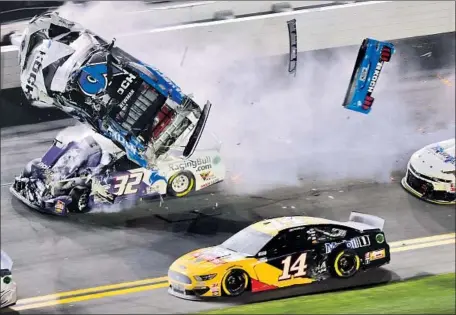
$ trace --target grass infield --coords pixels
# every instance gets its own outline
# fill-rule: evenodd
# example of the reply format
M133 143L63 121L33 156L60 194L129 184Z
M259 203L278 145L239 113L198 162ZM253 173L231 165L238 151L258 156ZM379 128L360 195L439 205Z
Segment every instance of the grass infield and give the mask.
M245 305L220 309L212 310L204 314L455 314L455 273L431 276L363 289L333 293L318 294Z

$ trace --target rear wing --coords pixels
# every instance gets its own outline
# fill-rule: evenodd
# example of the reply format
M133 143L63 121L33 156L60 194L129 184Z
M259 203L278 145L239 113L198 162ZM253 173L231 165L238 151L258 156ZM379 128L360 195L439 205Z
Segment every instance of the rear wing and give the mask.
M198 144L205 127L210 111L212 104L208 101L204 107L200 117L192 134L190 137L188 142L183 152L183 156L187 158L191 156L194 152Z
M350 215L347 224L348 225L352 227L363 231L367 230L371 230L378 229L383 231L385 220L379 217L373 215L356 212L352 211Z

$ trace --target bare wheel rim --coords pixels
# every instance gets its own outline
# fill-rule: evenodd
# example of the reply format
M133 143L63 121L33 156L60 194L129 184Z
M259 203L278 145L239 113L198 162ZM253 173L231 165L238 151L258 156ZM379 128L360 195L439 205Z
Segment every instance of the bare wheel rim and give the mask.
M345 254L340 258L340 259L338 263L339 267L343 274L348 275L353 273L356 269L356 258L351 255Z
M188 177L182 174L180 174L173 180L172 185L173 190L177 193L181 193L188 189L189 185L190 185L190 181Z
M83 193L80 197L78 201L78 209L81 211L85 209L87 205L88 201L88 193Z

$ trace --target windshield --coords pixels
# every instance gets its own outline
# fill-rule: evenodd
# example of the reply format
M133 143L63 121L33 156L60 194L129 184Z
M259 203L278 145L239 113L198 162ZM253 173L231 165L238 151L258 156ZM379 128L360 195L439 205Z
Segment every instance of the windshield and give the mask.
M248 227L235 234L231 237L221 244L221 246L227 249L252 256L256 255L274 236L261 232L260 232L251 227Z

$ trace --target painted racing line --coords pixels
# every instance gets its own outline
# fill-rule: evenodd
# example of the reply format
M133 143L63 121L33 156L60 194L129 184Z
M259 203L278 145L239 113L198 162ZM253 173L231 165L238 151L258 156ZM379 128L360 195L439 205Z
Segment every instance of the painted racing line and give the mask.
M160 289L168 287L167 276L152 278L134 281L101 286L70 291L22 299L18 301L15 306L10 307L10 310L19 311L42 308L65 304L70 304L86 301L104 298ZM395 253L451 244L455 244L456 233L444 234L393 242L389 243L391 249L391 253Z

